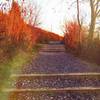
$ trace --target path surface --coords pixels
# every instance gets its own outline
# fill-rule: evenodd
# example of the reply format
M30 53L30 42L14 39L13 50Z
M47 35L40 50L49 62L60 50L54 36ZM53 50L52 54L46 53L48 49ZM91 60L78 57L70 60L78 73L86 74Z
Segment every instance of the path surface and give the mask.
M21 73L17 74L14 74L11 76L14 80L14 78L18 77L18 80L15 80L14 84L11 84L12 88L13 89L6 89L5 92L11 92L11 95L9 100L100 100L100 67L96 66L94 66L91 64L85 62L70 54L65 52L65 50L64 45L60 44L50 43L52 44L46 44L40 51L37 58L32 60L32 62L23 68ZM14 86L16 86L15 90L14 87Z
M23 73L28 73L26 74L30 73L28 74L33 73L63 73L78 72L100 72L100 68L96 66L93 66L91 63L91 65L83 61L82 61L79 59L70 54L65 52L65 49L63 45L45 45L43 49L40 51L38 56L36 60L35 58L35 61L34 61L24 69L23 68Z

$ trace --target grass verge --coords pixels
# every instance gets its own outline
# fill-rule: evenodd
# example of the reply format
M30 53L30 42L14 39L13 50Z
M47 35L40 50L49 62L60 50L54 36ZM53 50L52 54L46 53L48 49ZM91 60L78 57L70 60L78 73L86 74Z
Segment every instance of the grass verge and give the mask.
M34 56L35 58L37 54L41 46L42 45L35 45L33 49L30 51L17 50L16 54L11 58L13 59L8 59L4 61L6 62L0 63L0 97L1 99L0 100L8 100L9 93L3 93L2 90L3 88L8 87L9 83L11 83L10 76L12 73L20 73L20 72L22 68L22 66L23 66L28 63L29 63Z

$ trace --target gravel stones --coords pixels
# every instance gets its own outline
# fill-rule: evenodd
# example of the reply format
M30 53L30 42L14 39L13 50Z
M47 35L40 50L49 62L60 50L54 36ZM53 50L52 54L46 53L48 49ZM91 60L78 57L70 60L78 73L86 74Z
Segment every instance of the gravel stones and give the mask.
M70 54L65 52L64 47L63 45L58 45L58 44L56 45L45 45L40 51L38 57L29 64L25 66L22 70L22 74L43 74L68 73L74 73L93 72L100 72L100 67L87 63L74 56ZM100 87L100 77L98 76L60 76L44 77L41 76L37 77L19 77L14 83L17 89L30 89L51 88L58 88L75 87L90 87L88 86L95 87ZM10 99L8 100L100 100L100 91L83 91L79 90L81 91L68 91L46 92L20 92L14 93L14 92L10 95ZM50 51L51 49L51 53ZM53 51L54 49L54 53Z

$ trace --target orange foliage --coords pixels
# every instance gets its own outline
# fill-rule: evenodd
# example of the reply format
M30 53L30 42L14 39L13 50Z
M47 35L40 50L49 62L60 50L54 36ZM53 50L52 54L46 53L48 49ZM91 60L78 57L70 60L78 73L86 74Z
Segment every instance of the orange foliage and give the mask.
M36 34L34 34L33 27L32 29L31 25L26 24L26 23L22 17L21 15L21 11L19 6L15 1L12 5L12 8L9 12L9 14L5 14L1 12L0 13L0 35L3 31L7 31L4 33L6 33L6 37L7 35L11 40L14 44L15 43L19 44L23 42L24 44L26 43L29 45L27 46L32 46L35 42Z
M63 38L51 32L46 31L40 28L34 27L36 26L31 26L30 23L28 25L24 20L24 18L22 18L22 14L23 14L22 10L21 10L19 5L17 4L19 3L13 2L12 7L8 14L3 14L5 13L0 12L0 35L5 33L5 36L10 39L7 40L10 40L12 43L20 45L21 44L25 44L26 47L26 44L29 48L30 47L36 43L36 41L43 41L56 40L60 40Z
M65 45L66 43L69 47L74 48L76 48L78 45L79 41L81 41L85 38L84 37L83 33L84 33L82 29L79 36L79 29L80 29L78 24L76 23L78 22L68 22L70 23L66 24L65 29ZM80 39L80 40L79 40L79 39Z
M9 13L9 19L8 24L7 28L8 26L8 31L9 35L10 35L15 39L13 40L17 40L18 41L21 35L22 28L24 23L22 17L21 19L21 14L18 4L14 2L12 6L12 8L10 12Z
M3 14L3 12L0 12L0 34L1 32L0 36L2 33L2 36L5 32L6 34L7 28L6 27L8 18L6 14Z
M40 28L35 27L34 29L35 33L39 36L38 37L37 41L42 42L44 42L53 41L51 40L56 41L63 40L63 37L58 35L59 34L56 34L52 32L47 31Z

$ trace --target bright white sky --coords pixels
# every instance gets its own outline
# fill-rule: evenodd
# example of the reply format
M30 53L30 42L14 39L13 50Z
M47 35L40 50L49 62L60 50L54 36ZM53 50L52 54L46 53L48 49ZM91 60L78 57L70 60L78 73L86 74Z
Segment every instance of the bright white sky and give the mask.
M41 26L46 29L54 32L59 34L63 34L62 30L63 24L68 15L67 14L67 3L65 1L67 0L35 0L40 4L42 9L41 10L42 15L41 18L42 23Z
M34 5L34 2L39 6L41 10L40 13L40 19L41 23L40 27L42 27L44 29L54 32L58 34L63 35L63 26L65 22L66 21L73 20L77 14L76 12L76 8L75 4L71 6L70 6L74 0L24 0L27 2L25 3L30 3ZM90 14L88 10L86 9L90 9L88 7L88 5L84 6L81 3L81 8L82 16L86 18L85 19L84 21L89 22L89 18L90 18L89 16ZM7 0L0 0L0 2L4 2ZM16 0L20 2L22 0ZM11 1L13 0L9 0Z
M71 4L76 0L34 0L36 2L37 2L37 3L41 8L41 18L40 16L41 20L42 24L41 23L42 28L52 31L61 35L63 35L63 26L65 22L66 21L73 20L73 18L76 18L77 14L76 6L74 3L71 7ZM86 8L89 9L87 4L85 7L83 4L79 4L81 5L81 11L79 11L83 13L81 13L82 15L82 16L86 18L84 21L88 22L86 21L88 20L89 22L89 16L90 14L88 9L86 13ZM32 2L33 0L30 0Z

